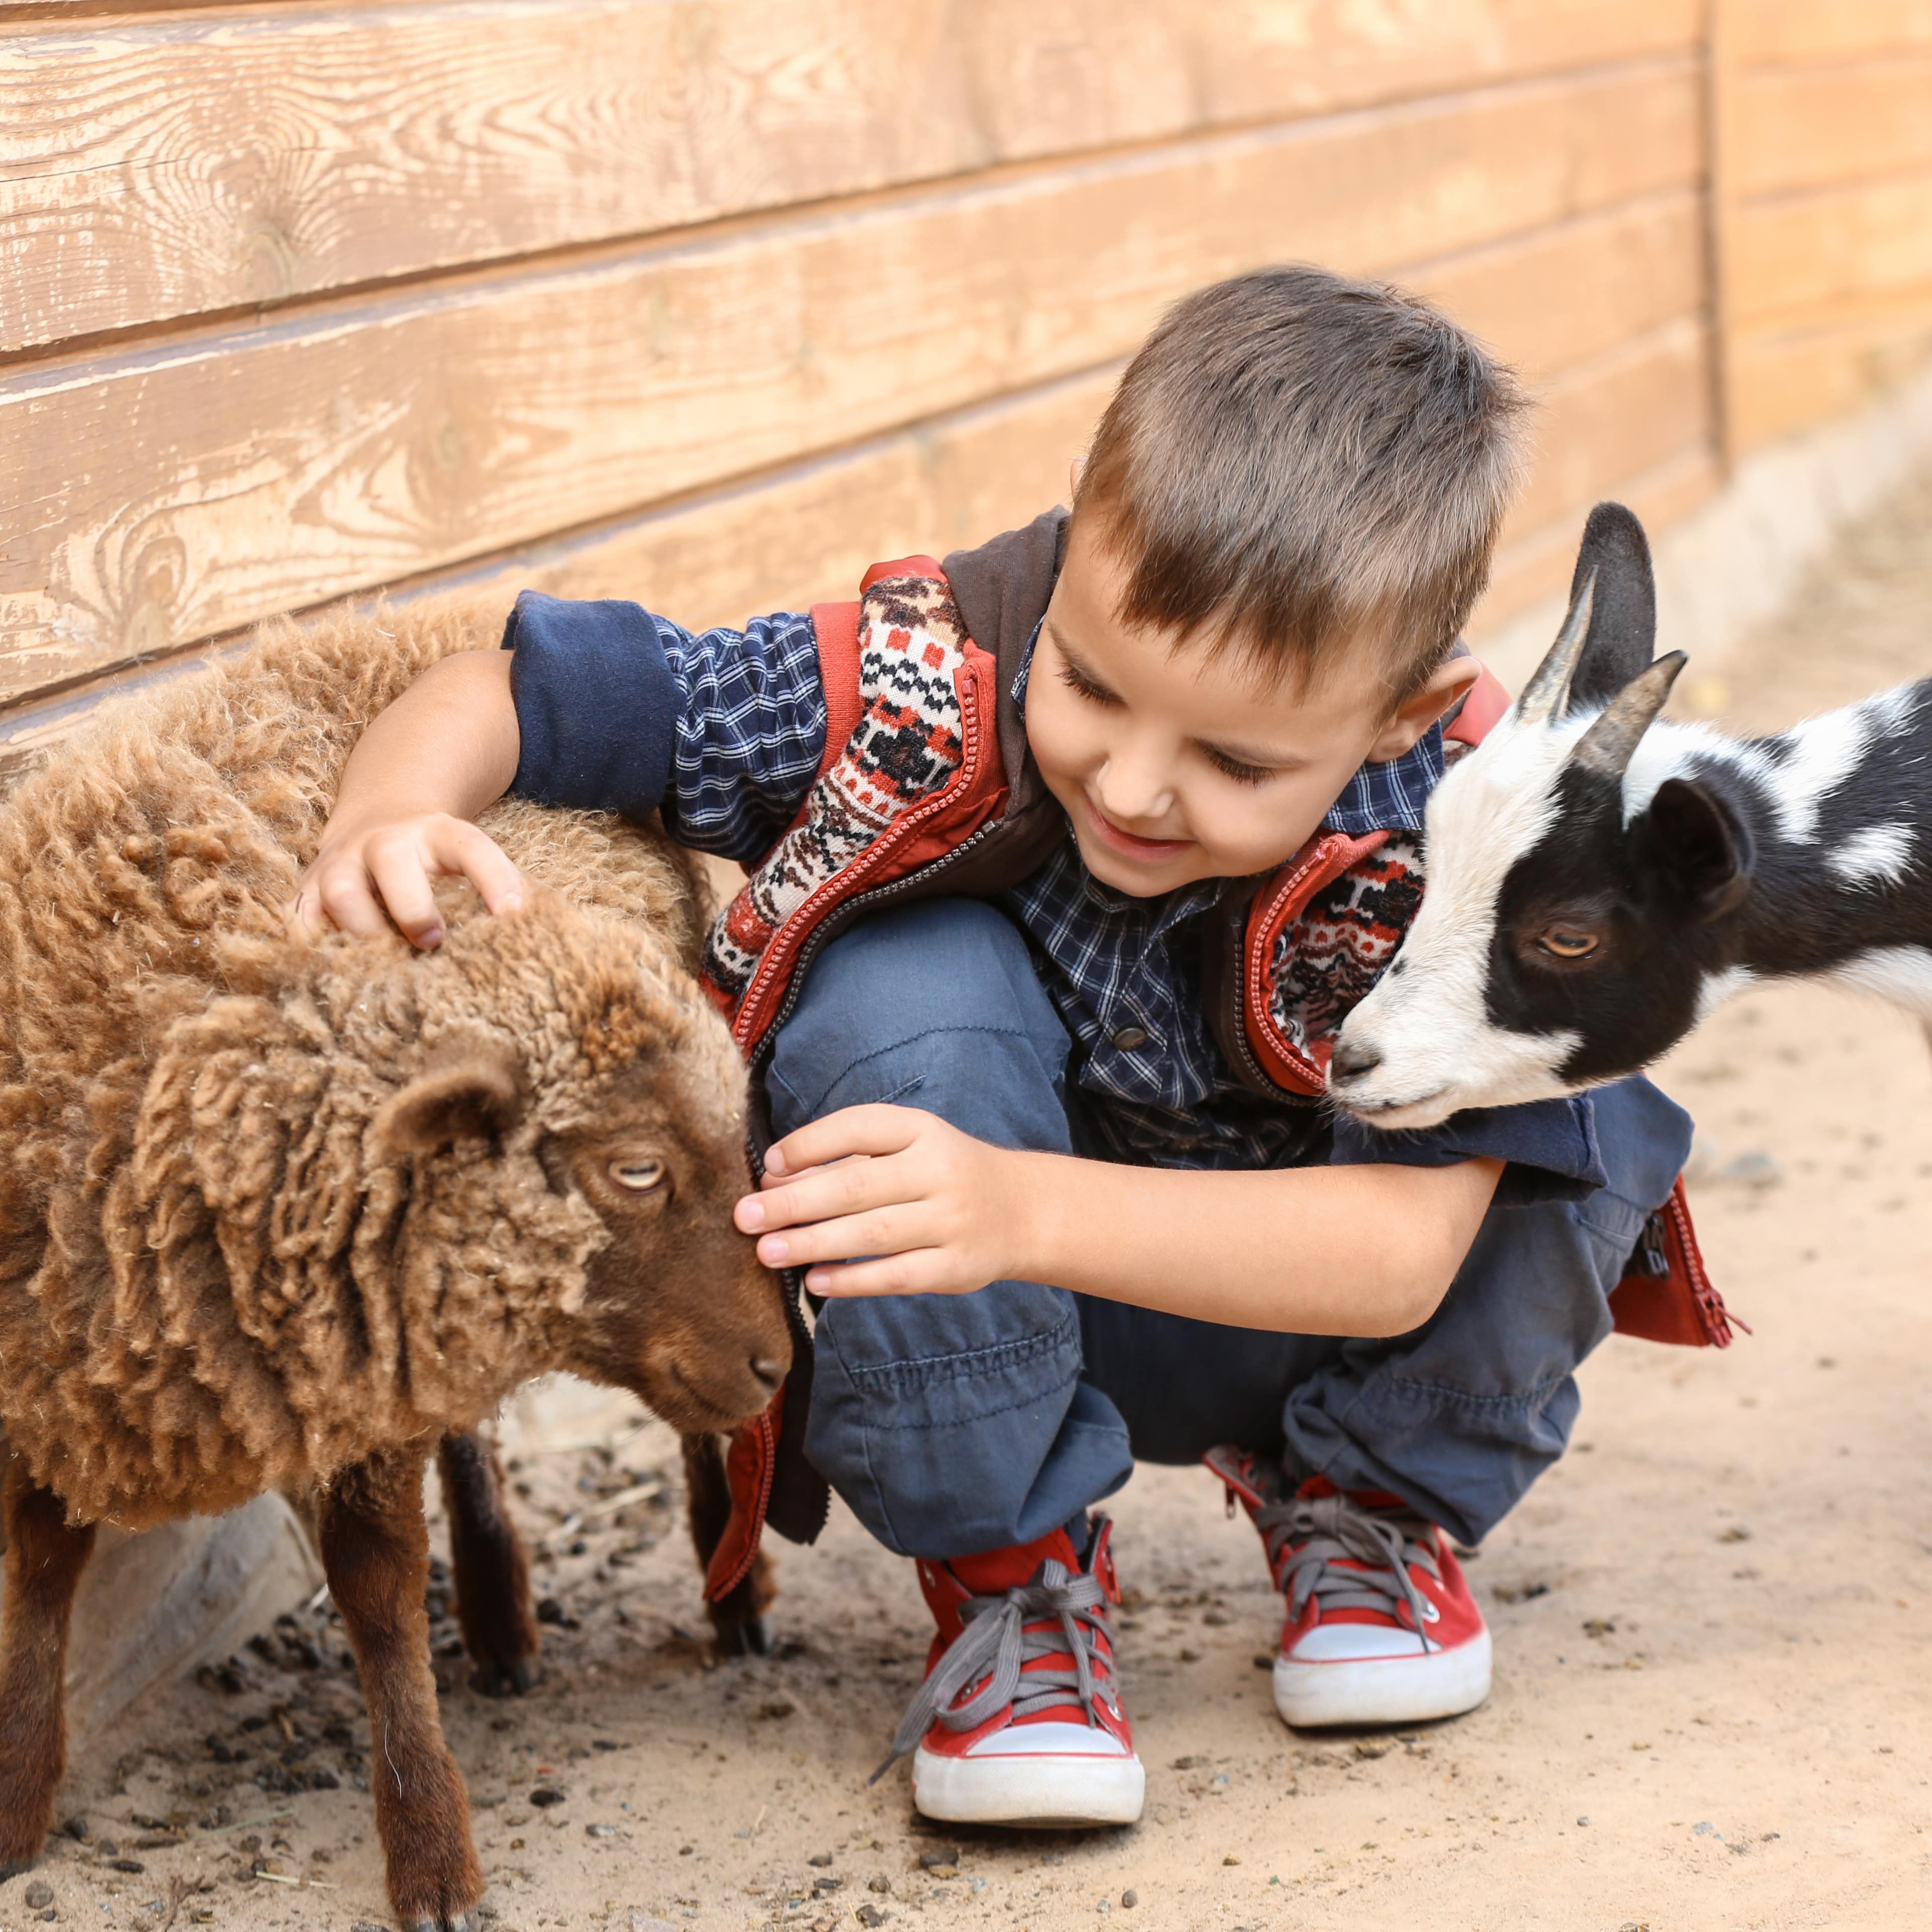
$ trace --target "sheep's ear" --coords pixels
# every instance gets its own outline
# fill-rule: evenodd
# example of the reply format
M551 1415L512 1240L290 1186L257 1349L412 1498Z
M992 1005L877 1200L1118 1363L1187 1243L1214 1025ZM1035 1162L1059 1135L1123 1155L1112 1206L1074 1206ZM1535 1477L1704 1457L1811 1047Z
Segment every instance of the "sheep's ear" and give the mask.
M1654 576L1647 538L1639 519L1621 504L1606 502L1596 505L1587 520L1573 578L1572 604L1594 575L1587 634L1569 684L1565 712L1602 706L1634 681L1652 662L1656 634L1656 608Z
M1703 922L1720 917L1739 905L1750 891L1755 859L1754 843L1745 820L1719 789L1702 778L1670 778L1658 786L1646 817L1654 861L1696 920Z
M376 1121L376 1132L388 1145L399 1152L434 1154L462 1141L494 1138L506 1131L520 1118L524 1106L518 1064L507 1045L468 1042L409 1083L382 1107Z

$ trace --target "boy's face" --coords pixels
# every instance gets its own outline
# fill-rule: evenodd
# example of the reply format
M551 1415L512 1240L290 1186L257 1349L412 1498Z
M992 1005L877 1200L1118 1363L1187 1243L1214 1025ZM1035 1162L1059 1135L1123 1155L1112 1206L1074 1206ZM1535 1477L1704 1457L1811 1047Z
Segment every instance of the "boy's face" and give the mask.
M1234 656L1212 656L1192 641L1178 649L1172 634L1125 627L1117 616L1128 569L1097 542L1091 514L1078 518L1032 662L1024 709L1029 743L1048 788L1070 814L1087 868L1104 883L1135 897L1160 895L1204 878L1242 877L1276 867L1306 842L1359 765L1405 752L1478 674L1472 660L1453 660L1392 713L1372 678L1339 674L1314 688L1262 681Z

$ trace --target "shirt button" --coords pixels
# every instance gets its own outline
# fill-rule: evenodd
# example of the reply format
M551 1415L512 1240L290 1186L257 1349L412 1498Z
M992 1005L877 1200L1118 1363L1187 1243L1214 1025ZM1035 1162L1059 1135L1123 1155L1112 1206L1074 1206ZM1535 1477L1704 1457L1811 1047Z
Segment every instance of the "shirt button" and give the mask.
M1120 1028L1112 1035L1112 1044L1119 1050L1129 1052L1146 1044L1148 1035L1144 1030L1137 1026L1130 1024Z

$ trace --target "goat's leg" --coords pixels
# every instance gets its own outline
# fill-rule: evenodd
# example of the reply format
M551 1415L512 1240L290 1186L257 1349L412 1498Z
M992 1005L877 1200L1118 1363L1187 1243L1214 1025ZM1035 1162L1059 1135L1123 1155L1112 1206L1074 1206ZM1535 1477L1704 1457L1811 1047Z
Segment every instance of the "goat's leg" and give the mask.
M0 1622L0 1881L25 1870L38 1855L50 1828L66 1756L64 1688L71 1607L79 1580L94 1546L94 1528L70 1528L58 1498L32 1484L22 1461L10 1456L0 1464L0 1489L4 1490L6 1592L3 1622Z
M472 1839L466 1791L442 1736L430 1663L424 1596L429 1552L421 1496L424 1456L400 1450L380 1454L344 1472L319 1500L320 1538L326 1575L358 1658L372 1731L370 1778L393 1909L410 1932L474 1932L470 1912L484 1889Z
M706 1572L726 1528L732 1504L719 1438L707 1432L682 1438L690 1532L700 1573ZM725 1598L707 1605L718 1650L725 1655L767 1654L771 1643L764 1614L777 1595L775 1567L761 1548L746 1576Z
M458 1620L473 1666L472 1688L490 1696L524 1694L535 1682L540 1640L532 1604L529 1570L524 1548L504 1503L502 1475L491 1445L474 1433L445 1437L440 1450L440 1467L449 1522Z

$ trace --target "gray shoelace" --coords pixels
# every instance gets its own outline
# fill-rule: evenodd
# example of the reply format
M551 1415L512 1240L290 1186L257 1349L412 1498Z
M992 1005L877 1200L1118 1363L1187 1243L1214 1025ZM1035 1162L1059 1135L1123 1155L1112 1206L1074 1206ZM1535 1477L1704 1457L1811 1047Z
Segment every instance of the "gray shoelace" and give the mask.
M1010 1702L1013 1719L1078 1702L1090 1726L1097 1726L1096 1696L1118 1707L1105 1597L1100 1583L1091 1575L1070 1574L1062 1564L1049 1558L1028 1583L997 1595L968 1598L960 1611L964 1628L922 1684L897 1726L890 1752L868 1782L875 1782L898 1758L914 1750L936 1719L959 1733L976 1729ZM1024 1670L1025 1665L1053 1655L1070 1655L1073 1664ZM983 1676L986 1682L956 1704L959 1693ZM1106 1649L1095 1641L1108 1638Z
M1270 1565L1276 1567L1276 1585L1288 1596L1289 1620L1299 1618L1312 1596L1324 1612L1359 1607L1394 1616L1398 1606L1406 1604L1424 1650L1436 1648L1426 1629L1431 1609L1408 1572L1412 1564L1439 1581L1440 1572L1426 1520L1400 1509L1370 1509L1342 1493L1269 1502L1255 1511L1253 1520L1264 1536ZM1336 1568L1338 1558L1366 1565L1361 1569ZM1290 1544L1298 1546L1283 1565L1282 1550Z

